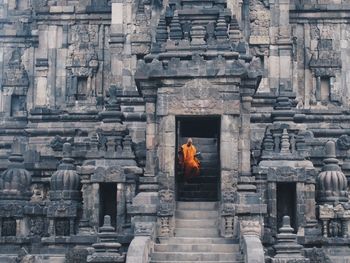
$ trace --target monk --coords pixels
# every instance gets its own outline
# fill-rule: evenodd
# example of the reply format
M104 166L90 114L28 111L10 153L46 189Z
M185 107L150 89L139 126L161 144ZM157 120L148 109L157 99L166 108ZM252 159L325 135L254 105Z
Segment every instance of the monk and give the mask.
M193 177L198 176L199 176L200 167L200 163L196 156L197 152L195 147L192 143L192 139L188 137L187 143L182 145L179 151L179 162L182 169L184 173L184 177L186 181L187 180Z

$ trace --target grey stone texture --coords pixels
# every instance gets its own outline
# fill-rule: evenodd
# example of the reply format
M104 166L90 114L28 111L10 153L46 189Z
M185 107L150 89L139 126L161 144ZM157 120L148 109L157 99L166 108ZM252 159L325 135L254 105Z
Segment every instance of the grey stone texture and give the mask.
M349 121L350 51L350 0L252 0L248 1L232 0L0 0L0 262L68 263L73 262L126 262L130 263L199 261L204 262L348 262L350 238L350 126ZM178 148L186 137L199 138L198 143L203 149L202 164L213 162L217 167L191 182L184 182L178 163ZM197 129L198 120L212 121L217 119L215 132L206 137L211 125ZM187 191L189 202L180 201L181 193Z

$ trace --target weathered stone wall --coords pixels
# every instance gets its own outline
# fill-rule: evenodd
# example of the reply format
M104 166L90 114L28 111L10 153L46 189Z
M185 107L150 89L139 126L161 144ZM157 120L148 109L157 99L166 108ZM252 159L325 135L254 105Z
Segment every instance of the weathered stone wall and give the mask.
M47 219L46 204L50 202L51 178L64 156L63 145L68 142L73 146L71 157L81 179L82 196L76 199L81 208L76 216L76 229L89 229L93 237L87 241L90 245L96 241L100 219L100 183L118 183L118 220L117 231L125 251L135 232L153 234L153 225L141 225L142 221L156 221L158 200L172 207L175 185L174 158L176 158L175 116L200 116L215 115L221 117L220 159L221 171L221 198L223 203L235 203L237 191L240 199L251 203L249 209L241 205L241 214L231 218L232 207L222 205L222 209L234 223L234 236L238 236L239 221L257 214L256 207L266 205L269 211L265 216L265 243L269 246L275 242L277 232L276 183L290 181L296 183L298 235L304 243L318 245L328 240L318 236L322 227L316 216L316 177L323 167L324 145L329 139L337 142L336 156L345 175L350 177L350 125L349 119L350 53L349 0L311 0L299 1L289 0L213 1L220 7L195 27L191 29L183 22L188 12L178 13L171 9L181 1L139 0L80 0L0 0L0 170L4 171L10 166L9 158L14 137L21 137L24 168L32 175L31 189L33 193L26 211L26 227L20 231L29 235L32 239L20 238L11 242L12 253L17 253L22 245L34 253L52 253L49 247L62 241L46 238L53 226L55 218ZM264 145L271 125L279 122L294 123L288 131L292 142L301 130L314 173L303 172L292 178L284 177L287 170L277 169L267 175L264 167L257 169L263 159ZM254 69L261 62L262 76L256 93L246 96L244 78L258 78ZM285 106L277 104L281 94L290 102L287 119L276 119L274 113ZM64 254L69 248L82 241L66 239L58 253ZM146 78L143 74L156 78L163 74L163 79L149 80L148 87L141 86ZM293 157L298 163L300 155L293 155L282 162L288 166ZM135 79L138 65L141 69L138 83ZM225 74L236 74L237 79L224 78ZM158 199L158 189L171 191L165 193ZM107 170L109 166L118 167L118 172ZM212 20L206 28L202 25L206 19ZM261 194L259 201L253 196L252 192ZM151 57L154 52L169 54ZM182 52L187 53L180 58L172 59ZM196 4L187 3L187 8L193 8ZM7 218L4 225L15 222ZM243 67L253 68L247 73ZM343 236L341 244L348 242ZM308 235L318 237L308 240ZM1 239L1 244L6 244L6 239ZM300 173L292 169L292 174Z

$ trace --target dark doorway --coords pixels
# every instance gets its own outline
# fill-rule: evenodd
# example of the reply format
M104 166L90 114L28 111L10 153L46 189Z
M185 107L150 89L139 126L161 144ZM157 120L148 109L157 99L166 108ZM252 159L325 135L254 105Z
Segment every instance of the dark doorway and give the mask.
M214 117L177 117L176 121L177 135L176 141L177 149L180 150L182 145L186 143L188 138L192 138L193 144L200 153L198 157L200 164L200 175L186 180L185 181L183 169L179 164L179 158L176 158L176 178L177 200L182 201L217 201L218 197L220 177L220 160L219 156L220 136L220 119L219 115Z
M111 218L111 226L116 227L117 205L117 184L115 183L101 183L100 186L100 214L99 218L100 226L102 226L104 221L104 216L108 214Z
M293 228L295 233L297 232L296 219L296 184L294 183L277 183L277 223L278 229L282 226L282 222L283 216L289 215L290 219L291 225Z

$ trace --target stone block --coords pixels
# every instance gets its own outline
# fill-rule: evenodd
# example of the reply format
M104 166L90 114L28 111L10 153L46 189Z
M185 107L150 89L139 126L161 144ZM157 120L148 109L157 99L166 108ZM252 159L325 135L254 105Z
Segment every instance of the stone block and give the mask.
M62 12L65 13L74 13L75 9L76 8L72 5L68 6L62 6Z
M114 25L123 24L123 4L121 3L112 3L112 20L111 24ZM112 31L117 32L119 31L114 31L114 30ZM121 32L120 30L119 32Z
M62 13L63 9L63 6L50 6L49 12L52 13Z

